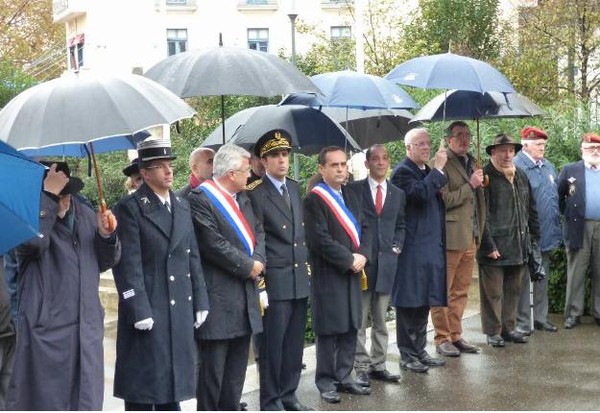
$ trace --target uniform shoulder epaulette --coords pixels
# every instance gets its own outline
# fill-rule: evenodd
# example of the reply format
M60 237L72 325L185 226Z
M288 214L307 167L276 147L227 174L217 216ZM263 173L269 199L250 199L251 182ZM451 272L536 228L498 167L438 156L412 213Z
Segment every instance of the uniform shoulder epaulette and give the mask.
M252 182L246 186L246 190L253 190L259 186L263 181L262 178L257 180L256 180Z

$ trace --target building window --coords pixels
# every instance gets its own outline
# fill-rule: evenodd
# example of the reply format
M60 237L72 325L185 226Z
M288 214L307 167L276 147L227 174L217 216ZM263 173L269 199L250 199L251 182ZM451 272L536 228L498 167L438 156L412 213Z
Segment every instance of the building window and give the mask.
M183 52L187 51L187 29L167 29L167 36L168 56L170 56Z
M331 32L330 30L332 40L349 39L351 38L351 27L349 26L331 26Z
M85 41L85 34L79 34L69 39L68 43L69 55L69 68L73 70L77 70L84 65L84 59L83 52Z
M251 49L266 52L268 51L269 29L260 29L254 28L252 29L248 29L248 47Z

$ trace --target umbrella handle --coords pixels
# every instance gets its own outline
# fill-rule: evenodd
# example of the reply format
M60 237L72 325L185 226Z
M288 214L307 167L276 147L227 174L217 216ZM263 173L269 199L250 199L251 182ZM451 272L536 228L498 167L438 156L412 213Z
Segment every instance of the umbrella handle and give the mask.
M92 162L94 169L98 191L99 201L99 211L103 214L108 210L106 202L103 193L101 180L98 169L92 142L90 142L89 145ZM107 216L108 222L108 230L111 234L116 228L116 219L112 213Z

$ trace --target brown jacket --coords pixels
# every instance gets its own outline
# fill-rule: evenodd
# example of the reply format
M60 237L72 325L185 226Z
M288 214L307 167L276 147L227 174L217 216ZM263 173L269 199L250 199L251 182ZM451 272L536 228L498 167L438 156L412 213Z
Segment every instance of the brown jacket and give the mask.
M443 170L448 179L448 184L441 189L446 209L446 250L465 250L469 248L473 239L473 226L475 213L478 227L477 246L480 244L486 218L486 212L483 188L473 190L469 182L470 177L476 167L476 161L469 153L469 174L465 169L457 155L447 148L448 160ZM429 165L434 165L432 160Z

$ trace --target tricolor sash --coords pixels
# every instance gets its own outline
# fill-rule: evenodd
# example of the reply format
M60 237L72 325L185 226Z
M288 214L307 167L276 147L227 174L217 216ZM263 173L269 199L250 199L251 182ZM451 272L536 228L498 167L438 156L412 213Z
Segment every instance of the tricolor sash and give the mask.
M356 250L358 250L360 246L360 227L356 219L351 212L331 189L330 187L323 183L318 183L311 191L319 196L323 200L333 213L340 224L350 238Z
M212 180L205 180L199 187L208 197L225 218L235 231L245 248L250 258L253 253L255 245L255 240L254 235L247 222L233 198L216 185Z

